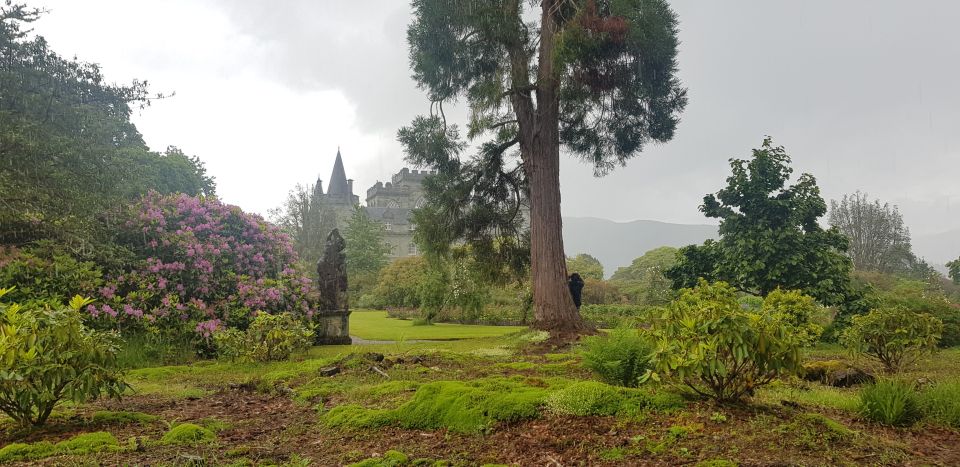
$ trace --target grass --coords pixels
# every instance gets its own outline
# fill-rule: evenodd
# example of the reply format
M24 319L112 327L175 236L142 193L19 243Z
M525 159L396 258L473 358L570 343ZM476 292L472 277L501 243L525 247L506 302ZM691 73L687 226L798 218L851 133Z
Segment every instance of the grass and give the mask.
M350 334L362 339L379 341L424 340L444 340L471 339L502 336L520 331L527 328L519 326L505 326L471 325L440 323L428 326L415 326L413 321L388 318L386 311L354 310L350 318Z

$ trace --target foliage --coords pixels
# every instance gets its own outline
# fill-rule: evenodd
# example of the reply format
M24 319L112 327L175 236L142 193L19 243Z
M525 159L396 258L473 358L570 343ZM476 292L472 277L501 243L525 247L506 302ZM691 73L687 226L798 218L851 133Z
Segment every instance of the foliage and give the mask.
M305 350L310 347L314 333L311 327L307 326L299 319L288 313L274 314L258 313L245 331L234 329L221 330L214 333L213 337L219 357L233 360L263 362L287 360L292 354Z
M868 419L885 425L898 426L908 425L920 418L920 412L918 404L916 389L912 383L896 380L881 380L874 384L866 386L861 389L859 410L862 416Z
M799 291L787 291L776 289L764 298L761 308L762 313L771 315L794 328L792 332L803 345L810 346L814 344L823 332L822 326L811 321L817 312L819 308L812 297L803 294Z
M927 313L942 321L943 329L939 343L939 347L950 347L960 345L960 303L953 302L948 299L939 285L926 282L896 278L890 281L873 281L867 296L874 306L900 307L918 313Z
M112 434L105 432L96 432L80 434L55 444L45 441L30 443L12 443L0 449L0 463L37 460L56 455L77 455L108 451L119 451L121 448L117 439Z
M856 269L888 273L896 273L922 279L934 272L928 264L915 256L912 251L909 229L905 226L901 215L897 207L876 200L870 202L867 195L858 191L851 195L844 195L839 203L831 199L829 224L840 230L849 240L848 252Z
M216 435L211 430L192 423L183 423L172 427L163 435L160 441L162 444L175 445L195 445L209 442L215 439Z
M312 268L323 254L327 235L336 227L336 215L332 208L326 205L322 196L322 185L318 184L305 186L298 184L288 192L286 200L280 207L273 209L269 212L271 221L290 237L294 250L301 261L307 266Z
M593 279L586 279L584 282L584 287L582 291L582 301L583 305L590 305L619 304L625 302L625 298L618 285L610 281Z
M63 307L55 301L25 305L0 303L0 410L22 425L40 426L44 424L54 408L64 399L78 402L96 398L103 394L118 399L127 387L116 361L118 343L114 336L83 327L79 310L90 302L77 296L70 303L70 307ZM0 289L1 297L10 289Z
M130 119L133 109L148 106L152 98L164 96L149 96L146 82L135 80L129 85L110 84L97 65L58 56L42 36L27 35L26 27L41 16L41 11L8 2L0 6L0 198L5 201L0 213L0 244L24 245L39 240L47 239L68 246L73 254L89 258L102 255L110 248L110 236L117 222L108 214L113 208L154 189L163 193L183 192L192 195L213 195L215 185L200 161L171 146L163 153L151 152Z
M955 428L960 428L960 380L954 379L933 384L923 389L919 394L918 403L925 418L935 421L943 425Z
M14 249L5 254L0 248L0 283L16 288L8 294L7 299L14 302L24 302L30 300L41 300L49 298L62 301L66 301L76 295L88 296L96 292L102 282L102 273L93 262L79 261L71 255L47 241L41 241L31 247L19 251Z
M570 258L566 258L566 265L568 274L579 273L583 279L604 280L604 275L603 266L598 259L586 253L582 253Z
M720 219L719 241L709 240L701 246L688 246L680 250L677 264L666 272L676 288L695 286L699 278L725 281L741 291L764 297L776 289L800 290L826 305L838 304L850 299L849 283L850 259L844 255L848 241L836 227L825 231L817 222L826 212L826 206L813 175L803 173L792 186L785 186L791 174L790 159L783 147L773 145L769 137L764 140L761 148L753 150L751 160L731 159L732 175L727 178L727 187L706 196L700 209L708 217Z
M374 292L382 304L386 306L405 307L419 307L421 299L421 285L425 280L429 265L425 257L402 257L394 260L380 271L377 284Z
M793 332L793 327L777 316L765 313L754 313L742 309L737 301L735 289L724 282L710 284L702 280L696 288L681 290L679 298L668 307L654 326L652 334L658 341L652 360L657 373L653 376L662 376L683 384L699 394L725 402L738 400L754 393L755 389L772 381L780 375L796 373L800 367L800 340Z
M110 276L98 295L101 303L87 309L99 325L138 329L154 329L176 336L193 330L200 338L207 339L213 331L225 326L245 329L254 311L273 313L287 311L311 318L319 297L308 276L296 267L297 258L287 236L258 216L245 213L237 207L224 204L213 198L200 198L183 195L164 196L151 192L125 214L126 220L118 232L117 241L134 253L136 259L124 269Z
M600 376L602 380L610 384L628 387L635 387L639 384L639 380L650 368L650 359L654 346L647 338L634 329L624 328L618 328L605 335L585 337L583 341L583 361L585 366Z
M414 80L427 92L431 105L431 116L419 116L397 134L410 163L436 170L424 183L427 205L415 211L418 242L429 252L443 252L461 240L466 242L498 272L508 268L520 278L531 263L534 288L534 326L574 329L584 328L565 289L565 277L555 265L564 260L561 234L559 184L559 147L593 164L596 174L605 173L639 154L647 143L670 141L687 99L676 73L677 19L665 0L626 0L596 5L593 0L547 0L540 5L539 21L528 21L527 1L502 4L471 0L463 3L440 0L415 0L408 38ZM469 148L456 125L448 125L442 104L464 98L471 113L466 138L476 142L474 155L464 154ZM523 207L530 206L529 222L540 235L528 237Z
M872 310L866 314L852 317L851 325L841 334L841 342L848 348L873 358L880 362L888 372L900 371L905 365L913 363L922 356L935 350L942 331L942 324L940 320L928 314L915 313L900 307L882 307Z
M678 248L664 246L651 250L636 259L628 266L619 268L611 277L611 281L619 286L622 291L632 302L645 305L665 305L673 299L672 282L664 276L664 272L676 264Z
M956 260L946 263L946 268L947 266L949 272L949 276L955 283L960 284L960 258L956 259Z
M581 313L585 320L601 328L613 329L619 327L647 324L651 321L651 316L659 313L659 308L655 307L639 305L615 304L608 304L604 305L585 305L581 307Z
M384 240L383 228L381 224L371 219L363 207L357 206L347 223L342 235L346 242L345 253L348 270L350 274L375 275L388 263L388 255L391 247Z

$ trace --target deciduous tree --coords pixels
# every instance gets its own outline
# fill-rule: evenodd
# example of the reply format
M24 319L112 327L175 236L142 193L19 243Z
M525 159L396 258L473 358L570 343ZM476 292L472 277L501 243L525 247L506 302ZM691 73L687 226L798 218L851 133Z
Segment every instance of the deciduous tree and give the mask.
M603 269L603 265L594 257L585 253L581 253L572 258L567 258L566 262L568 273L579 273L582 278L586 279L603 280L604 276Z
M700 278L725 281L741 291L764 296L776 289L800 290L824 304L839 304L849 298L850 259L845 255L848 240L837 228L823 229L817 221L826 213L826 204L812 175L803 173L793 185L785 186L791 175L790 159L783 147L774 145L768 136L759 149L754 149L750 160L731 159L732 174L727 180L727 186L715 194L707 194L700 209L706 216L720 220L718 241L709 240L701 246L689 246L681 249L677 265L666 272L676 288L694 287Z
M428 93L432 114L416 118L409 127L401 129L398 136L411 163L435 169L439 173L426 183L428 206L417 215L417 227L432 249L445 249L458 240L467 240L479 256L513 265L530 262L534 300L534 328L578 332L588 329L572 302L566 283L567 274L561 231L559 160L560 148L593 164L596 174L603 174L639 154L646 144L670 141L687 98L676 74L677 20L666 0L542 0L535 15L536 3L517 0L413 0L414 19L407 32L414 80ZM457 125L448 124L443 106L461 98L471 110L466 137L476 144L470 155ZM526 253L522 213L524 204L529 204L529 257Z

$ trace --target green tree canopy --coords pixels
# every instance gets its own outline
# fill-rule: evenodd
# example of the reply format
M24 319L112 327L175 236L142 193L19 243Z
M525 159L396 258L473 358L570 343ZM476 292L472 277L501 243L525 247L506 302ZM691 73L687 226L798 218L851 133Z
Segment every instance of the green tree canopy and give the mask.
M960 284L960 258L956 259L956 260L946 263L946 265L949 271L949 275L955 283Z
M317 184L306 185L298 184L289 192L283 205L270 211L271 221L277 225L291 237L294 248L302 262L309 266L315 265L323 253L327 236L336 226L336 216L332 209L326 205L322 196L321 185Z
M665 305L673 298L672 283L664 275L664 271L676 265L678 248L664 246L649 251L634 260L629 266L618 268L611 278L612 282L616 283L627 297L633 302L648 305Z
M676 262L678 248L663 246L646 252L642 256L635 258L629 266L621 267L616 270L610 280L624 281L639 280L644 280L651 271L663 271L673 266Z
M681 248L677 265L666 272L676 288L694 287L701 277L709 281L723 280L743 292L765 296L775 289L800 290L824 304L838 304L848 299L851 262L846 255L847 239L837 228L823 229L817 221L826 213L826 206L813 175L803 173L793 185L785 186L791 175L790 159L783 147L774 145L768 136L759 149L754 149L750 160L731 159L732 174L727 180L727 186L715 194L707 195L700 209L708 217L720 219L719 240Z
M384 241L384 229L381 224L371 219L363 207L357 205L343 232L346 243L345 252L348 272L358 274L376 275L388 262L388 255L391 247Z
M97 65L63 58L50 49L42 36L29 37L23 26L36 20L41 12L9 1L0 6L0 201L0 243L20 245L47 238L71 247L75 253L103 255L102 246L108 242L112 231L110 214L117 208L153 189L162 193L182 192L192 195L213 194L215 185L198 160L173 147L162 153L150 152L130 118L132 106L144 107L150 103L146 82L134 80L129 86L108 84Z
M479 256L524 270L523 264L530 263L534 301L534 327L556 331L579 331L586 328L568 293L560 214L559 159L560 148L592 164L596 174L604 174L639 154L648 143L670 141L686 101L686 92L676 76L677 18L665 0L544 0L536 10L535 3L518 0L413 0L414 19L408 29L412 75L431 101L431 115L418 117L397 134L409 162L438 171L425 184L427 206L416 214L420 238L428 249L443 250L461 240L470 243ZM447 123L443 103L464 100L471 111L465 134L473 149L462 139L459 126ZM529 238L525 234L524 207L529 206Z
M603 280L604 277L603 266L595 257L585 253L581 253L572 258L567 258L566 262L568 273L579 273L582 278L586 279Z

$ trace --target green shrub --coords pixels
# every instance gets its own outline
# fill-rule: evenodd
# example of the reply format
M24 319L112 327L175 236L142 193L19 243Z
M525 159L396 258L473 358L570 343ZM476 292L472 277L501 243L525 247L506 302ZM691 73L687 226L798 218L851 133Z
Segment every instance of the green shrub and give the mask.
M859 410L861 415L868 419L885 425L898 426L909 425L918 419L920 415L916 390L913 384L897 380L883 380L871 385L861 388Z
M942 324L940 320L928 314L918 314L900 307L875 309L866 314L852 317L850 326L841 333L841 343L848 348L873 358L880 362L888 372L898 371L906 365L914 362L922 356L935 350L942 330Z
M591 336L584 339L583 361L585 366L596 373L607 383L628 387L637 387L640 378L650 367L650 358L654 347L652 343L635 329L618 328L612 331L607 335Z
M619 392L612 386L598 382L590 381L580 381L553 393L547 400L547 407L552 411L562 414L578 416L597 415L613 415L618 411L623 398Z
M214 432L208 429L192 423L183 423L173 427L164 434L160 441L163 444L176 445L194 445L209 442L216 438Z
M817 341L823 332L823 327L810 321L820 308L812 297L795 290L787 291L776 289L764 298L761 307L761 312L772 315L793 327L793 331L804 346L811 346Z
M941 382L924 389L919 395L919 404L922 412L925 417L938 423L955 428L960 428L960 380L954 380Z
M51 456L56 454L56 449L52 443L44 441L35 443L12 443L0 449L0 463L5 463L26 460L35 460Z
M685 385L697 393L721 401L735 401L752 394L756 388L769 383L781 375L796 373L800 368L800 340L793 331L793 327L777 316L744 310L738 302L735 289L723 282L712 284L702 280L696 288L681 290L678 299L669 306L654 326L652 334L658 341L652 360L657 373L651 373L650 377L664 377L678 384Z
M610 329L620 327L634 327L638 325L645 324L649 322L651 316L657 314L661 309L657 307L642 305L618 304L584 304L580 310L581 316L587 321L600 328Z
M285 313L275 315L261 312L255 318L245 332L234 329L226 329L214 333L214 340L217 350L217 356L234 361L245 361L264 362L285 360L295 353L308 349L312 342L313 330L291 314Z
M79 402L96 398L103 394L118 399L128 386L123 379L124 375L117 363L118 343L115 335L91 330L82 325L79 310L91 302L78 296L71 300L69 308L54 303L25 305L0 303L0 410L22 425L42 426L56 405L63 399ZM0 289L1 298L10 289Z
M5 258L2 250L0 250L0 284L16 288L7 295L8 301L22 303L32 300L51 300L66 301L76 295L88 296L93 294L102 283L102 274L94 263L79 261L49 242L40 242L37 246L23 251L16 251Z

